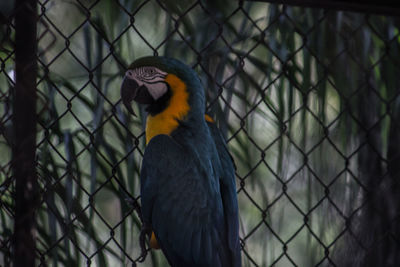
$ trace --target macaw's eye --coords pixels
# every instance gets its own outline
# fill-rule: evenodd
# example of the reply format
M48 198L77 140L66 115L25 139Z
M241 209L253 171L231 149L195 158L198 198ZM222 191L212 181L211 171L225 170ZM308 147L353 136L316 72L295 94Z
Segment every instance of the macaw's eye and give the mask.
M147 69L146 69L145 73L150 76L150 75L154 75L156 73L154 69L150 68L149 68Z

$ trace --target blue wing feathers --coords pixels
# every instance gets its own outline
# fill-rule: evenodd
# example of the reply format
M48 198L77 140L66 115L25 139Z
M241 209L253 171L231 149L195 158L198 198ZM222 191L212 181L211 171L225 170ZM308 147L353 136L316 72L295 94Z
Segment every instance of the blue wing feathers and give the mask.
M200 258L201 248L201 235L202 237L201 231L198 231L193 234L192 243L191 254L192 252L193 259L197 259Z
M142 165L141 180L142 210L143 220L151 226L164 253L172 266L205 266L240 266L240 254L238 248L237 204L233 165L228 152L224 146L224 142L221 136L216 139L214 129L206 129L207 136L204 145L186 139L193 138L193 133L186 137L184 133L177 133L178 137L162 135L152 138L146 149ZM211 150L210 142L215 143ZM221 154L221 144L223 145Z
M240 248L238 230L239 230L238 219L238 209L236 189L235 176L234 172L236 168L233 160L226 146L226 143L219 130L214 123L207 122L209 128L217 149L221 164L223 173L221 177L220 186L221 194L224 207L224 210L227 222L228 234L228 241L229 247L233 253L234 260L233 261L235 265L233 266L240 266Z

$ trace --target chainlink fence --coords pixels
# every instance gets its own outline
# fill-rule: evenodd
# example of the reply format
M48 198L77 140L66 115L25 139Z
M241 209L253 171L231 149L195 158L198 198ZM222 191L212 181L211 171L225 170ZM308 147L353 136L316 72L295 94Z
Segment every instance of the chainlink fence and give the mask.
M36 139L34 165L38 183L37 193L39 200L32 203L36 220L34 257L38 266L167 266L161 251L151 251L144 262L140 262L139 234L141 225L140 216L139 171L145 143L144 130L145 112L135 105L138 117L131 117L121 105L119 89L126 67L137 58L147 55L163 55L179 59L198 71L208 98L207 112L216 120L226 139L237 166L237 188L240 212L240 232L243 266L398 266L400 262L400 187L399 183L400 141L400 22L398 17L375 14L370 9L369 14L310 7L299 7L253 1L172 1L74 0L68 1L40 0L36 2L37 49L35 59L37 63L36 96ZM18 239L13 239L17 190L13 164L22 163L11 151L21 141L15 134L15 124L25 123L14 118L18 108L15 104L16 70L16 18L22 7L13 8L12 3L2 3L0 44L0 266L11 266Z

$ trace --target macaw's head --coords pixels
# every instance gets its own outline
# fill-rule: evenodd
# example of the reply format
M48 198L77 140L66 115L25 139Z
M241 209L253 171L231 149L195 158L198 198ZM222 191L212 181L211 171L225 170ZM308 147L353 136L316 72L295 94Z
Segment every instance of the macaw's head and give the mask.
M133 115L134 113L130 104L133 100L141 104L147 105L146 110L150 115L155 116L169 109L168 113L180 119L190 114L192 116L204 116L205 108L205 101L204 92L197 74L189 67L177 60L171 58L161 57L144 57L137 60L131 64L126 72L121 88L121 94L122 102Z

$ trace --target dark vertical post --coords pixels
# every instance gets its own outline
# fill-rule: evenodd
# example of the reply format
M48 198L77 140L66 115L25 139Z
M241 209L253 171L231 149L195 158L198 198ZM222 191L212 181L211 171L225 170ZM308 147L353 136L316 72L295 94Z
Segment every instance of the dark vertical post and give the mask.
M15 51L16 55L15 64L16 83L13 98L13 123L14 131L12 167L14 177L16 181L15 208L15 213L13 243L13 258L14 266L18 267L22 266L27 267L35 265L35 234L36 230L35 219L35 210L37 206L38 195L38 187L36 173L35 155L36 145L36 88L37 66L36 56L37 46L36 42L37 4L37 0L16 0L16 7L15 23L16 35L15 40L16 46Z

